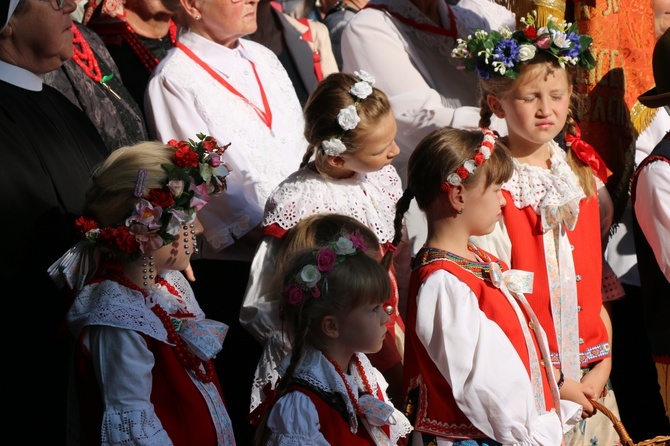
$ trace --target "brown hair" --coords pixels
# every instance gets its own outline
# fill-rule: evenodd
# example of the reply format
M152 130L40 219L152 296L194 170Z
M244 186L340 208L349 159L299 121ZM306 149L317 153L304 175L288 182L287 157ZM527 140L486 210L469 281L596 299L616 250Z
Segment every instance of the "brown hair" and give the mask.
M484 134L478 130L469 130L444 127L433 131L422 139L412 153L407 163L407 186L406 191L396 204L395 233L393 244L397 245L401 239L404 214L408 209L411 201L414 197L420 210L425 210L441 193L441 187L449 175L454 172L468 160L473 158L484 139ZM470 188L480 176L485 175L485 187L495 184L502 184L510 178L513 172L513 161L507 149L497 140L489 158L462 182L464 188Z
M556 57L540 51L534 58L529 61L521 63L521 77L526 73L539 76L543 74L547 76L552 75L556 70L565 69L569 85L572 86L571 104L563 131L567 134L576 135L576 118L579 105L579 98L575 84L576 69L571 67L561 68ZM518 84L518 80L502 76L497 76L489 80L479 79L480 93L480 116L479 127L489 127L491 123L490 119L493 113L487 102L488 95L492 94L500 100L510 93ZM567 156L568 164L579 179L581 186L588 198L597 192L591 167L576 156L572 150L567 150Z
M280 287L283 276L282 272L295 253L308 248L322 247L341 236L347 236L357 232L363 239L367 249L365 253L377 259L379 251L379 240L374 232L355 218L335 213L324 213L307 216L301 220L287 232L283 239L277 254L275 265L275 288Z
M302 301L297 303L290 303L285 297L283 291L289 284L294 282L294 277L299 274L303 267L316 264L315 253L313 247L295 253L290 257L282 275L280 293L280 310L287 327L292 346L290 362L277 387L277 399L286 394L291 383L293 374L303 353L305 346L310 345L318 349L323 348L325 339L320 327L323 318L330 315L345 315L360 305L375 303L381 304L389 298L391 291L391 285L387 271L376 259L360 252L354 255L346 256L345 260L336 264L332 270L322 273L325 277L320 284L321 295L316 299L307 291ZM267 419L272 408L268 408L257 428L254 439L254 445L264 445L267 434Z
M348 92L359 80L356 76L346 73L335 72L323 79L309 97L304 108L305 129L304 135L308 143L308 148L299 167L305 167L314 154L316 167L321 172L325 171L318 168L327 162L328 158L321 145L323 141L339 136L347 149L346 153L354 153L361 148L361 139L378 124L380 120L392 112L390 101L384 92L374 87L371 94L365 99L358 102L356 108L360 121L354 129L345 132L338 123L337 117L340 110L356 103L356 97Z

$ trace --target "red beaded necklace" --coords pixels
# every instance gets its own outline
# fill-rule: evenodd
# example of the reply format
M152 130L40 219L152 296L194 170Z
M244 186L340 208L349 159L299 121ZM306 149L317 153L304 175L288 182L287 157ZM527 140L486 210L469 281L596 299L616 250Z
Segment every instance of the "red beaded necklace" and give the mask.
M358 400L350 387L343 371L339 364L331 358L324 355L327 360L331 363L342 379L347 390L348 395L352 404L353 404L356 414L362 418L365 418L365 415L359 407ZM362 364L357 355L353 355L352 357L360 376L363 381L367 394L374 395L373 391L366 375Z
M177 356L181 364L187 369L193 371L200 381L207 383L212 382L215 376L215 369L212 361L203 361L193 354L177 332L170 316L160 305L156 304L151 309L159 318L162 322L168 334L168 341L174 344L174 348ZM148 295L147 291L139 287L129 279L122 272L114 272L109 275L111 279L126 287L139 292L146 298ZM180 298L181 297L176 289L162 278L157 275L156 282L166 287L170 293ZM203 374L200 365L204 367L205 371Z
M123 38L127 43L143 64L150 73L153 72L160 61L142 41L128 23L126 23ZM169 34L171 43L174 47L177 35L177 25L170 19L169 26Z
M72 28L73 36L73 59L86 74L89 78L105 87L108 90L115 96L120 99L117 93L113 91L107 82L113 78L113 73L103 76L96 57L87 41L81 33L77 26L73 24Z

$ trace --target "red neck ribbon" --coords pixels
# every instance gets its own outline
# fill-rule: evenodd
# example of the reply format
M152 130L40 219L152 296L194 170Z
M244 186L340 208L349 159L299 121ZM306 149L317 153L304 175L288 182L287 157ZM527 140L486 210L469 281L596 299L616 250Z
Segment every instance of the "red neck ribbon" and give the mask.
M260 89L264 110L262 110L254 104L238 91L221 76L195 54L187 47L178 41L175 46L181 50L205 70L209 74L231 92L240 98L254 109L260 118L267 126L271 131L272 127L272 113L263 86L259 77L254 63L250 61L255 77Z

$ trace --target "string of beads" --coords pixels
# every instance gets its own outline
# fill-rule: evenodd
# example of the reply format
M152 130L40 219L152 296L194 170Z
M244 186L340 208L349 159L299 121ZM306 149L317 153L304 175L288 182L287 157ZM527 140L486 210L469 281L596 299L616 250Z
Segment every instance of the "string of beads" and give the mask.
M138 57L147 70L152 73L160 61L142 41L132 28L126 22L125 27L126 27L123 38ZM177 35L177 27L174 21L170 21L169 28L169 34L172 47L175 44Z
M151 309L159 318L162 322L168 334L168 341L174 345L173 348L180 363L187 369L192 371L200 381L207 383L212 382L215 376L215 369L212 361L203 361L191 352L188 347L179 335L172 321L171 317L160 305L156 304ZM149 295L146 290L142 289L121 273L116 272L111 275L111 279L128 288L140 292L145 298ZM182 298L174 287L159 276L156 276L156 283L165 286L170 293L180 298ZM205 372L202 371L201 366L205 368Z
M72 26L73 38L73 59L87 75L90 78L96 82L101 82L102 78L102 74L97 59L90 46L76 26Z
M358 402L358 398L356 398L354 393L349 385L344 373L344 372L338 363L331 358L324 355L329 362L331 363L342 379L346 388L348 395L357 415L362 418L365 418L365 415L362 411ZM366 375L362 364L357 355L353 355L352 357L364 385L367 394L374 395L373 391Z

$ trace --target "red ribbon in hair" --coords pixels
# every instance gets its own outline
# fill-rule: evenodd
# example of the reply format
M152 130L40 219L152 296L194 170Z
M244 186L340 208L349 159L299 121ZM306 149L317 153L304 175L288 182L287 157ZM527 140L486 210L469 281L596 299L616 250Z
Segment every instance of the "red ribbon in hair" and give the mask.
M577 156L577 157L590 166L598 178L604 183L606 183L608 178L612 173L607 167L604 161L595 150L594 147L581 139L581 130L575 123L575 129L576 135L568 134L565 137L566 143Z

